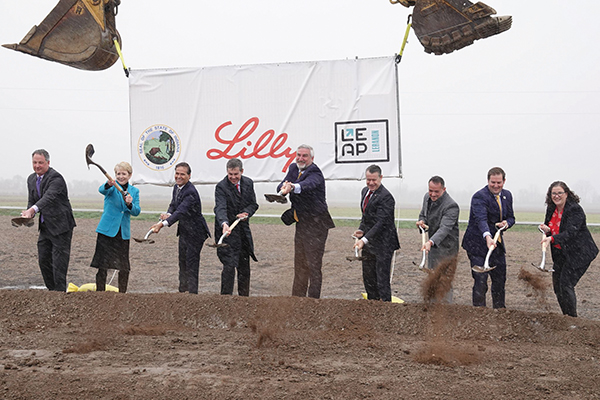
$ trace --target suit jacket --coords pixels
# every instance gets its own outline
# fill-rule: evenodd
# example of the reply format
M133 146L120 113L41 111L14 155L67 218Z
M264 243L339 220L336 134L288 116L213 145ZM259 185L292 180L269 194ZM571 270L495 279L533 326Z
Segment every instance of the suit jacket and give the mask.
M52 168L49 168L40 183L41 196L38 196L36 185L37 174L33 173L27 178L28 194L28 209L35 204L44 220L44 225L50 234L54 236L67 232L73 229L76 225L68 195L68 191L66 183L61 174Z
M173 225L175 222L179 222L177 229L177 236L181 235L189 238L193 238L203 242L208 237L210 237L210 231L202 213L202 209L200 197L197 190L190 181L178 191L178 186L174 185L172 199L167 212L171 214L166 220L169 226Z
M426 223L429 227L429 237L434 243L429 254L429 261L430 266L435 267L439 261L445 258L454 256L458 253L459 247L459 224L458 222L460 209L458 205L450 196L446 191L435 201L431 201L428 193L425 194L421 211L418 218Z
M500 215L500 210L495 198L486 184L486 186L474 194L471 200L469 222L462 241L462 247L470 254L478 256L485 256L488 250L486 241L483 235L487 230L493 237L497 230L494 224L506 220L509 228L513 226L515 222L512 194L507 190L503 189L500 193L500 198L502 206L502 215ZM505 242L503 239L498 244L497 250L503 253L505 252ZM503 230L500 237L502 238Z
M219 238L222 234L222 224L227 223L230 227L237 218L237 215L244 212L248 214L248 218L238 223L229 237L237 245L241 245L241 240L235 239L245 237L250 249L250 256L257 262L254 252L253 241L249 221L259 207L257 203L252 179L242 175L240 181L240 186L241 194L237 189L235 185L230 182L226 175L216 186L215 191L215 205L214 209L215 217L215 238Z
M127 191L132 197L131 210L126 204L122 195L115 186L108 187L104 184L99 187L99 192L105 196L104 201L104 210L96 231L97 232L109 237L115 237L120 229L122 239L129 240L131 236L130 229L130 215L136 216L140 214L141 210L139 200L139 189L131 185L128 186Z
M596 257L599 251L586 225L586 216L581 206L568 198L563 212L558 234L553 236L554 242L551 246L551 250L554 259L555 253L561 250L567 261L569 266L575 270L586 270L590 264ZM557 206L553 204L547 207L545 219L545 224L548 224ZM554 244L560 244L561 249L554 248Z
M335 227L328 210L326 199L325 181L322 173L318 166L314 163L309 166L303 171L301 177L297 163L292 163L289 168L287 175L277 187L278 192L285 181L299 184L302 192L297 194L292 191L290 197L292 208L296 211L299 221L315 224L325 229L330 229Z
M364 236L368 241L367 245L371 248L373 253L388 252L392 252L400 248L395 222L395 200L391 193L381 184L378 189L374 191L362 215L359 230L364 231ZM369 189L366 186L361 193L361 209Z

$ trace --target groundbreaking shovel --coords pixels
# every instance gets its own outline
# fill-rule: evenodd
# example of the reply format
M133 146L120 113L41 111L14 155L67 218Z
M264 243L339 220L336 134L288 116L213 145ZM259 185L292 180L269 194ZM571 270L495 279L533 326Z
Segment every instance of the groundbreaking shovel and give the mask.
M11 219L11 225L15 227L25 226L28 227L32 227L34 224L34 218L29 218L21 216L22 217L16 217Z
M364 259L360 254L359 256L359 251L358 247L355 247L354 250L354 256L348 256L345 258L349 261L360 261ZM360 239L353 235L351 236L355 241L355 245Z
M138 243L144 243L151 244L155 243L155 241L151 239L149 239L149 236L154 233L153 229L150 229L147 233L143 239L135 238L136 237L132 238Z
M218 248L228 247L229 246L227 243L223 243L224 238L227 236L227 232L224 232L221 236L218 242L217 242L213 244L208 244L209 247ZM234 229L237 224L241 221L246 219L248 217L244 217L242 218L238 218L234 221L230 227L230 231Z
M287 199L285 195L284 196L280 190L277 194L265 194L265 199L269 202L277 202L283 204L287 203Z
M495 248L495 246L493 246L489 248L486 256L485 261L483 266L473 266L472 269L474 272L481 273L488 272L496 268L496 266L490 267L489 264L489 260L492 253ZM505 227L503 227L498 229L493 239L493 243L496 244L499 238L500 234L501 231L505 229Z
M547 246L548 246L547 242L543 241L542 244L542 260L539 266L534 265L536 264L531 264L535 266L542 271L547 272L554 272L553 268L547 269L545 267L546 254ZM538 228L542 234L542 239L546 239L546 235L545 233L542 229L538 227Z
M421 232L422 243L423 247L429 239L428 234L428 228L430 228L426 225L422 226L418 226ZM422 254L422 259L420 264L419 265L419 269L424 270L425 268L426 259L427 253L425 249L423 249Z
M100 169L100 170L105 176L109 180L114 181L114 179L108 174L104 168L97 163L93 162L91 158L95 152L94 148L92 144L88 144L85 151L86 161L89 170L89 165L94 165ZM126 197L128 193L122 189L120 185L115 180L115 186L120 193L125 197Z

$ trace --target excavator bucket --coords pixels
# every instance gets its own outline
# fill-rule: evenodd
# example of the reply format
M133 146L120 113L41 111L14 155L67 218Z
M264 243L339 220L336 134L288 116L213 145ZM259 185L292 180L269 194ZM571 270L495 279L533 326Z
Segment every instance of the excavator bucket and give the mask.
M407 7L414 5L412 17L412 27L419 40L424 47L426 52L438 55L446 54L470 45L476 40L492 36L510 29L512 22L512 16L491 17L497 13L494 9L480 2L474 4L467 0L389 0L394 4L398 2Z
M33 27L19 44L3 44L4 47L83 70L103 70L113 65L119 57L114 42L115 38L120 44L121 40L116 28L115 19L121 0L61 0L38 26Z

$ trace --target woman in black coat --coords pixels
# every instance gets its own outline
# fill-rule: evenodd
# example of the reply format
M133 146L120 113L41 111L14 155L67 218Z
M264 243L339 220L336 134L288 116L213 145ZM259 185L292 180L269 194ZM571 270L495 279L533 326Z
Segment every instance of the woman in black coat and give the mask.
M580 199L564 182L556 181L551 184L547 192L546 199L547 210L544 224L540 225L540 229L544 231L547 237L541 241L547 243L551 248L551 252L554 265L554 271L552 277L554 290L563 314L577 317L577 302L574 288L598 253L598 249L586 225L586 216L582 207L578 204Z

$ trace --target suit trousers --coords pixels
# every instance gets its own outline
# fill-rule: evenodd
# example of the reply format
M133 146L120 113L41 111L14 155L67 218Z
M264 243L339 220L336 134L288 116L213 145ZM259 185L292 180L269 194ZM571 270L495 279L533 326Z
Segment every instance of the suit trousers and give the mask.
M292 292L292 296L306 297L308 291L308 297L315 298L320 298L322 282L322 261L328 234L328 229L318 222L307 221L303 222L302 220L296 223L296 227L294 241L295 245L294 268L294 276Z
M486 307L486 294L488 290L488 277L491 278L491 286L492 304L494 309L501 308L505 308L505 296L506 266L505 253L494 250L490 256L489 265L497 267L490 271L482 273L471 271L474 282L472 293L472 298L473 306L482 307ZM471 267L476 266L483 266L485 261L485 257L473 255L468 253Z
M41 272L45 285L49 290L66 292L67 287L66 283L66 279L70 257L71 244L73 229L58 235L51 235L48 231L43 223L41 223L39 236L37 244L38 248L38 259Z
M553 289L561 309L564 315L568 315L573 317L577 317L577 301L575 291L575 287L587 269L588 268L574 268L575 266L569 264L562 251L558 249L553 249L552 253L553 261L553 267L554 271L552 274Z
M387 251L375 255L367 245L362 251L362 255L364 258L362 262L362 270L365 289L369 300L374 300L391 301L391 285L390 281L391 267L391 262L393 257L394 251Z
M250 256L249 245L246 239L238 235L237 237L232 237L228 243L229 247L219 248L217 252L219 259L223 265L221 277L221 294L228 295L233 294L236 270L237 268L238 284L238 295L243 296L249 296L250 280ZM230 237L234 235L232 233Z
M204 241L197 236L179 235L179 292L188 292L192 294L197 294L198 292L199 271L200 261L200 254Z

